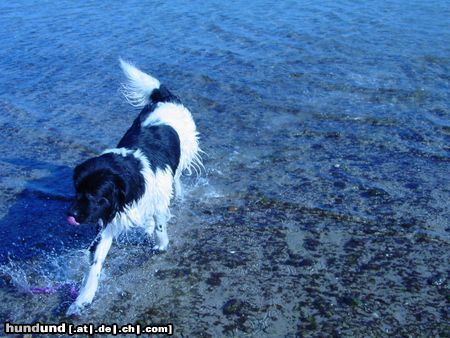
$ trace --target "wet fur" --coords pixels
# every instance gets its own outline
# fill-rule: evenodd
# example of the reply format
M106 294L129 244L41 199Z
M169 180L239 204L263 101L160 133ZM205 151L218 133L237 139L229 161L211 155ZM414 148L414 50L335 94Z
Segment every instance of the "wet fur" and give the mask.
M141 108L141 112L115 148L105 150L101 155L87 160L74 169L74 183L76 191L76 197L68 212L68 217L79 223L97 223L99 227L98 235L89 248L91 255L91 267L78 297L67 311L67 315L80 314L81 310L92 302L98 286L98 282L103 263L115 237L135 226L143 227L149 236L157 235L154 250L166 250L169 242L166 228L170 215L169 205L173 194L173 186L177 196L182 197L180 177L184 171L190 172L201 167L200 150L198 144L198 135L195 124L189 111L182 105L181 101L156 79L142 72L130 64L121 60L121 65L128 81L123 87L123 92L127 100L134 106Z

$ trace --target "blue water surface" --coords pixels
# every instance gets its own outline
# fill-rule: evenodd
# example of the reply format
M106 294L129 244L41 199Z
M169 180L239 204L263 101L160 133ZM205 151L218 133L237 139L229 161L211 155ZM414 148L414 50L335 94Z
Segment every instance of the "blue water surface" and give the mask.
M192 308L205 322L204 331L212 336L248 334L278 336L324 332L337 335L440 334L448 329L448 284L450 197L450 85L450 6L448 1L209 1L205 2L91 1L11 1L0 4L0 262L2 266L0 318L9 321L61 320L67 295L43 299L19 293L17 279L19 269L28 275L28 283L49 282L79 283L85 265L65 274L55 266L67 264L60 257L71 257L89 244L96 232L89 226L75 228L65 224L64 212L73 194L71 170L79 162L115 145L138 113L124 101L119 92L122 77L117 58L126 58L162 81L177 94L190 109L200 130L206 170L201 178L187 178L186 206L176 206L173 224L174 248L193 255L206 247L210 257L217 255L217 261L183 268L198 272L196 286L228 288L203 300L204 290L195 298L187 291L179 299L186 309L171 303L158 312L147 310L154 302L133 298L133 278L124 279L120 293L107 282L103 293L121 299L123 291L134 301L138 310L122 310L101 299L94 303L89 318L99 322L111 320L173 319L183 334L194 337L199 333L187 309ZM226 235L232 243L240 243L246 274L221 263ZM270 283L255 272L269 261L261 247L267 248L273 268L266 271L274 282L272 297L264 292ZM126 253L146 245L139 242L111 257L111 266L127 266ZM222 233L224 225L258 230L244 238L235 230ZM185 262L169 252L169 258L158 257L154 264L164 264ZM111 267L105 280L126 275ZM313 291L297 280L320 281ZM180 291L192 288L188 278L179 281ZM152 256L146 268L148 277L154 272ZM201 268L205 264L212 271L220 271L220 278ZM207 238L201 230L214 225ZM286 237L278 242L272 232ZM191 246L202 239L206 246ZM186 230L186 240L176 236Z

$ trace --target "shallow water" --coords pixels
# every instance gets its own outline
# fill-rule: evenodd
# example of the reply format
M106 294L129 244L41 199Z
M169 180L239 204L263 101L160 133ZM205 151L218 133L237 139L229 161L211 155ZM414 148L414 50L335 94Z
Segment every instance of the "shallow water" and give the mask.
M174 323L176 336L277 336L315 335L358 336L384 335L443 336L448 330L449 308L450 126L449 101L450 57L449 6L446 1L327 2L224 2L155 4L132 1L125 5L103 1L82 3L30 1L0 5L0 131L0 322L60 322L71 299L71 285L79 285L87 265L83 252L95 233L91 226L73 227L64 223L64 212L72 195L71 167L115 144L138 113L126 104L117 91L123 79L117 63L121 55L157 77L179 95L192 112L201 133L206 171L199 177L185 177L187 195L184 203L175 203L169 232L172 242L167 253L153 256L141 232L128 234L116 243L107 259L100 288L93 304L75 323ZM56 292L35 294L28 292L32 287L51 287Z

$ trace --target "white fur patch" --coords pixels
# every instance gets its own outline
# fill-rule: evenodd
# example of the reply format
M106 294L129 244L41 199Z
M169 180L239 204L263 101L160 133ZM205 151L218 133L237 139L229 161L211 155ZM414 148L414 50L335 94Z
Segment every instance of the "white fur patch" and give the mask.
M142 124L143 127L163 124L168 125L175 129L180 139L180 143L181 153L179 166L177 170L181 174L186 169L189 175L193 170L199 172L203 166L200 155L199 140L198 133L190 111L185 107L183 105L170 102L160 102L155 109Z
M130 154L133 153L133 150L122 147L123 148L113 148L107 149L101 153L101 155L109 153L112 153L120 155L124 157L125 157Z

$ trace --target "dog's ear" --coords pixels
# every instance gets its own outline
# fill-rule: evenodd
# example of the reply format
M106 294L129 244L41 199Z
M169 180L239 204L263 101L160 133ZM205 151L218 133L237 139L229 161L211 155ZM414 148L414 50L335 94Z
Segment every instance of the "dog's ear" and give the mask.
M96 203L100 204L98 205L104 207L109 207L111 203L107 198L103 197Z

